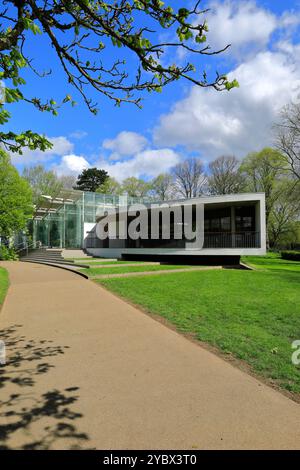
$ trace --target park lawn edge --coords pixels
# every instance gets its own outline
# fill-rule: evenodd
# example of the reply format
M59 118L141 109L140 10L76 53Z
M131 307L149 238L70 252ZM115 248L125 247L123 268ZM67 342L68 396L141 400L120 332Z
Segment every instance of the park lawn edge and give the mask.
M116 274L144 273L148 272L165 271L175 271L181 269L192 270L196 266L188 265L152 265L134 266L136 265L128 266L117 265L109 267L104 266L94 268L94 267L80 269L80 272L86 274L91 278L97 278L98 276ZM203 266L199 266L199 270L201 270Z
M9 285L9 277L8 272L4 267L0 266L0 312L4 303L7 293Z

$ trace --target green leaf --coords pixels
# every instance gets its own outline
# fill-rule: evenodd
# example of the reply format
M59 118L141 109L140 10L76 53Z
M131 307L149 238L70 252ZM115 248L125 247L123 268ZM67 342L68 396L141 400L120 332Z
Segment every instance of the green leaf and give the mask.
M233 88L237 88L239 87L239 83L235 78L234 80L230 82L231 81L227 81L225 85L226 90L230 91Z

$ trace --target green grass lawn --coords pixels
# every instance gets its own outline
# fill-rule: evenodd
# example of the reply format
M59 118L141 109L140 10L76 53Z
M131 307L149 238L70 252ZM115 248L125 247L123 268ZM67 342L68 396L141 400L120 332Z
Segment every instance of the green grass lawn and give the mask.
M108 267L102 266L104 267L92 267L88 269L81 269L80 271L86 274L91 277L108 274L124 274L128 273L158 271L167 270L195 268L195 266L169 265L149 265L125 266L121 266L115 265L117 266Z
M8 278L8 274L6 270L4 268L0 267L0 308L3 302L8 288L9 282Z
M300 392L300 366L293 365L291 361L292 350L291 343L296 339L300 339L300 274L296 268L288 270L278 259L260 258L260 263L266 270L251 271L233 270L198 271L174 274L170 276L152 276L99 280L104 286L149 311L165 318L175 325L180 331L194 334L197 339L212 344L221 350L247 362L253 370L285 389L298 393ZM281 268L272 269L275 264ZM258 263L257 256L252 262Z
M263 257L259 256L246 256L242 258L243 262L257 269L266 270L276 271L280 272L286 270L300 273L300 262L287 260L281 258L279 254L271 253Z
M140 261L130 261L118 260L110 261L104 260L106 261L98 260L100 261L94 260L92 260L82 264L93 265L100 265L98 266L105 265L113 265L132 264L138 264L143 265L144 263Z

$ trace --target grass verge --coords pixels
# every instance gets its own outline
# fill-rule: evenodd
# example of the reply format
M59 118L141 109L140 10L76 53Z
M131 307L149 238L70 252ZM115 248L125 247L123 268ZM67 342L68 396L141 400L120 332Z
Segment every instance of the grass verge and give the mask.
M81 269L81 272L85 273L90 277L95 277L100 275L117 274L122 274L142 272L166 271L170 270L179 269L184 269L195 268L195 266L168 265L139 265L137 266L124 266L102 267L98 267L86 269Z
M0 267L0 308L4 301L7 291L9 285L9 281L8 274L7 270L2 267Z
M248 256L242 257L242 261L250 266L260 270L275 271L279 272L286 271L300 272L300 262L287 260L281 258L279 254L271 253L265 256Z
M119 260L109 261L104 261L90 260L92 261L88 261L85 263L83 264L92 265L97 265L101 266L110 265L115 265L132 264L136 264L143 265L144 263L145 262L137 261L123 261Z

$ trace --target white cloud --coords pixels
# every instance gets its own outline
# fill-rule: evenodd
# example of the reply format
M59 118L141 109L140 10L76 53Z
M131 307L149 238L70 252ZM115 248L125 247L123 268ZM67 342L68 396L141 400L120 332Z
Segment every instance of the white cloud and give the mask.
M110 150L113 152L110 157L112 160L116 160L121 158L121 157L133 155L143 150L147 144L147 139L143 136L137 133L133 132L126 131L122 131L117 135L115 139L105 139L102 145L104 149Z
M74 175L76 176L82 172L82 170L93 166L104 169L113 177L120 181L121 181L130 176L141 177L154 177L161 173L166 172L180 161L180 156L172 149L162 148L164 149L148 149L137 153L128 159L114 162L103 157L96 163L91 164L85 157L73 154L63 156L59 164L53 165L51 169L55 171L59 175Z
M73 149L73 143L69 141L66 137L62 136L59 137L49 138L50 142L52 142L53 146L49 151L49 153L53 153L57 155L62 155L71 152Z
M72 138L78 139L82 139L88 135L89 134L85 131L81 130L77 130L73 132L68 135Z
M81 173L83 169L86 169L90 167L90 165L88 161L82 156L79 156L72 154L68 155L66 155L62 157L61 162L57 165L55 165L51 168L60 176L61 175L74 175L76 176Z
M161 173L166 172L180 161L180 155L171 149L163 148L154 150L149 149L138 153L133 157L125 161L121 161L114 163L109 163L104 160L100 161L97 166L106 170L110 176L116 178L119 182L130 176L141 177L145 175L149 177L154 177Z
M159 125L154 132L154 139L157 145L169 146L184 145L187 149L200 151L204 158L211 159L223 153L234 153L240 157L252 150L259 149L266 145L271 144L271 126L281 107L291 100L297 98L300 88L300 73L299 46L283 43L280 50L274 52L268 51L262 52L240 65L228 75L230 79L237 78L241 88L219 93L214 90L193 88L187 98L176 103L170 113L162 116Z
M71 153L73 150L73 143L63 136L46 138L53 144L52 148L45 151L37 150L30 150L27 148L23 150L23 155L11 154L12 163L17 164L22 164L26 165L31 164L37 164L41 162L46 162L52 159L56 156L61 156L65 154Z
M26 150L24 156L15 157L18 163L27 164L31 163L35 164L41 162L45 163L60 176L63 175L72 175L76 176L82 172L82 170L94 166L105 169L114 177L120 181L130 176L142 177L143 176L153 177L163 172L167 171L177 163L180 159L179 155L173 150L165 148L161 149L144 149L147 143L147 139L141 135L136 133L124 131L120 133L110 146L109 142L106 146L107 149L111 148L113 155L116 155L115 149L119 152L120 157L119 161L112 161L110 154L109 158L101 157L97 163L90 163L89 159L82 155L76 155L73 151L74 146L66 137L60 136L61 137L48 138L53 144L53 148L44 152ZM128 153L130 157L125 158Z
M284 28L288 28L292 30L300 24L300 15L299 11L295 12L296 11L285 11L279 20L279 27Z
M261 47L267 44L271 35L275 30L278 25L278 20L274 14L262 8L258 7L254 1L245 1L241 2L233 1L218 2L214 1L209 4L210 11L207 15L208 26L210 31L208 34L208 39L209 43L213 49L219 49L224 47L228 44L232 45L230 51L231 54L239 52L251 43L251 47L257 46Z

